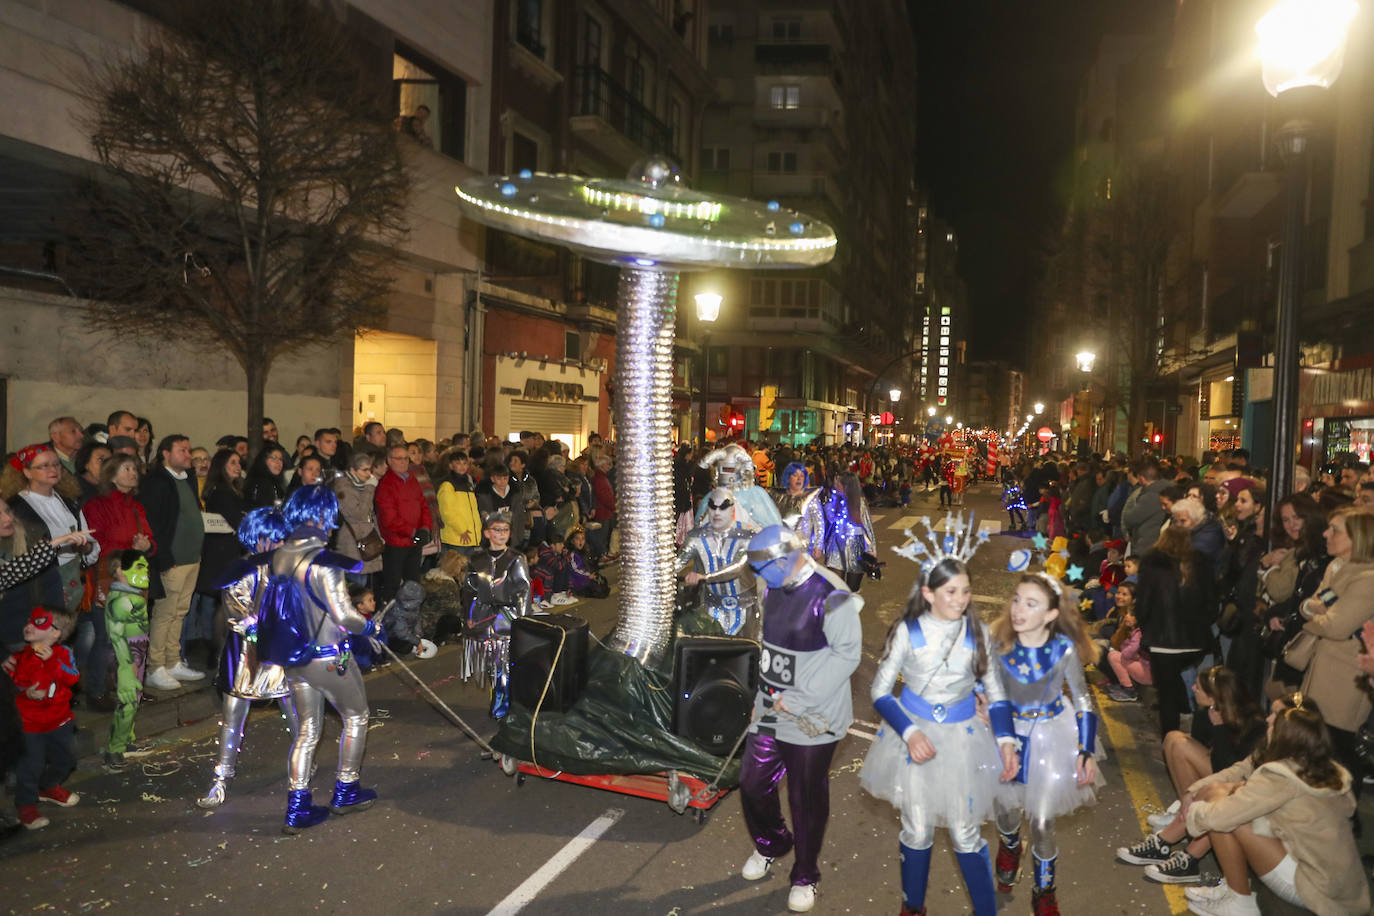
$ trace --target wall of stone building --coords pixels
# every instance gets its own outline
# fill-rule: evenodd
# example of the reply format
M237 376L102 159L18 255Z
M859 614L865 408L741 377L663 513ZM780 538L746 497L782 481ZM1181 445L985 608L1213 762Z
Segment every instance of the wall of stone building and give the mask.
M125 409L150 419L157 436L181 431L195 443L208 445L224 434L245 435L247 419L246 379L239 365L223 350L189 344L173 325L162 336L146 340L91 329L85 322L85 310L76 299L0 287L0 377L7 379L6 442L9 449L47 438L47 423L56 416L74 415L83 425L103 421L112 410ZM340 424L339 367L350 347L343 342L278 359L267 381L266 411L278 424L282 443L318 428Z

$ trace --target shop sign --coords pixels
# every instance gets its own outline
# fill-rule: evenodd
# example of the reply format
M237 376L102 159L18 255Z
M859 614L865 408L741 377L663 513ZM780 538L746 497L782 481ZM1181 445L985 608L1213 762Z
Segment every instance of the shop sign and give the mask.
M1333 405L1348 401L1374 402L1374 366L1346 371L1315 374L1312 379L1311 400L1312 405Z
M580 403L583 397L583 389L581 383L563 382L530 378L525 381L523 399L535 401L544 401L560 403Z

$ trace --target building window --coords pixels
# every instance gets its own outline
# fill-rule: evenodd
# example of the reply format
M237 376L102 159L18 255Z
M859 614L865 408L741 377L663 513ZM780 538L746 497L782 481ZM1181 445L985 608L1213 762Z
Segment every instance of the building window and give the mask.
M729 45L733 44L734 38L734 31L732 23L713 23L708 26L708 43L712 45Z
M729 369L728 348L724 347L709 347L708 351L709 371L710 375L718 379L723 379Z
M565 350L564 357L569 360L576 361L581 361L581 344L580 333L576 331L565 331Z
M537 141L518 132L513 132L512 137L512 157L511 161L512 171L517 172L527 169L531 171L539 171L539 145Z
M701 151L701 168L705 171L730 171L730 148L722 148L704 147Z
M775 151L767 154L767 171L774 173L795 173L797 169L797 154L793 151L783 152Z
M771 24L771 33L773 41L796 41L801 39L801 18L774 18Z
M778 85L770 88L770 107L775 110L788 110L800 108L800 86L792 85Z
M396 129L422 145L428 146L456 159L463 159L465 150L466 104L466 84L462 79L407 48L397 45L393 57L393 90L397 114Z
M543 0L515 0L515 16L516 42L541 59L544 59L546 48L542 40L543 12Z
M585 15L584 22L581 52L581 61L584 66L593 67L604 69L602 58L602 40L603 28L601 22L591 15Z
M669 100L668 119L670 150L676 153L685 148L683 133L683 118L681 102L676 98Z

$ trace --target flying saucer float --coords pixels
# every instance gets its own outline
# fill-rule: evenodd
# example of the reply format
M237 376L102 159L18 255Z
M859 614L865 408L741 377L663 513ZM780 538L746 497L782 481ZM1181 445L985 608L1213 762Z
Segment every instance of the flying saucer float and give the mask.
M802 268L826 264L835 254L837 237L827 224L773 201L767 203L693 191L684 184L675 165L665 158L653 157L637 163L625 181L525 171L513 176L473 178L456 187L465 215L491 227L542 242L563 245L585 258L621 267L616 342L615 397L617 468L616 492L621 544L619 623L610 641L611 648L644 666L658 666L671 639L675 598L671 457L673 348L679 272L721 268ZM604 743L592 737L552 762L557 768L585 772L651 772L683 765L682 755L692 758L692 744L646 752L595 753L593 747ZM532 752L529 739L537 737L543 759L546 743L541 717L537 736L528 734L534 725L517 713L505 720L494 744L510 753ZM628 710L633 731L644 731L646 718L659 718L658 710ZM603 718L598 724L606 736L619 728ZM564 730L572 726L573 707L560 724ZM719 760L698 750L700 763ZM598 758L587 769L587 755Z

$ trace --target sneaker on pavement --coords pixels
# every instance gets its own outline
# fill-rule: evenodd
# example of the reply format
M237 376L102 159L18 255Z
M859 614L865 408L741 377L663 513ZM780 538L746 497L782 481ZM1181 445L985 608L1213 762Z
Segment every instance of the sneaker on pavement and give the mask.
M545 610L550 609L554 606L551 601L544 599L540 599L539 604L540 608Z
M64 807L72 807L80 802L80 794L70 792L59 784L48 789L39 791L38 796L40 802L49 802Z
M1209 901L1221 897L1231 892L1229 887L1223 878L1219 883L1211 885L1198 885L1183 888L1185 896L1188 900Z
M769 868L774 860L754 851L741 869L741 876L746 880L759 880L767 874Z
M1176 799L1165 811L1147 816L1147 822L1150 827L1157 831L1162 830L1175 820L1182 804Z
M1163 863L1146 867L1144 875L1148 880L1162 884L1196 884L1201 882L1200 862L1184 850L1179 850Z
M1129 847L1121 847L1117 849L1116 856L1118 860L1128 864L1139 865L1156 865L1161 864L1169 859L1171 855L1170 846L1156 833L1152 833L1139 842Z
M1189 910L1201 916L1259 916L1260 912L1254 894L1241 895L1222 883L1223 892L1204 900L1188 898Z
M792 912L808 912L814 907L817 893L815 885L795 885L790 888L788 899L788 909Z
M145 684L159 690L168 691L181 690L182 684L164 667L160 667L146 677Z
M50 824L50 820L39 813L36 805L21 805L18 809L19 820L23 827L30 830L42 829Z
M189 667L184 661L180 661L168 672L173 678L184 681L190 681L199 680L205 678L205 673L196 670Z
M102 757L102 764L105 771L111 773L120 773L127 769L128 764L123 753L118 753L106 751Z
M551 600L553 605L558 606L564 606L577 603L577 599L566 592L559 592L554 594Z
M1115 702L1124 703L1131 703L1139 701L1139 693L1133 688L1128 688L1118 685L1113 685L1108 687L1107 692L1108 697Z

